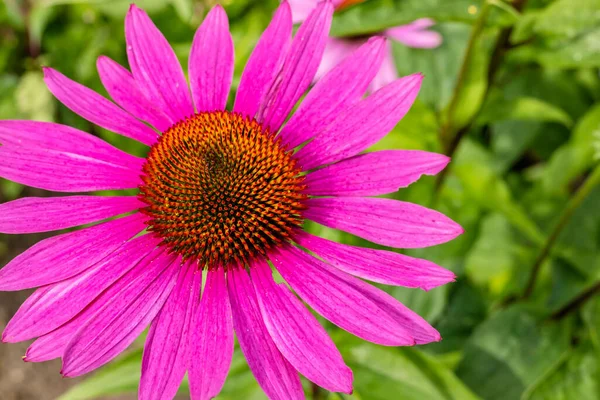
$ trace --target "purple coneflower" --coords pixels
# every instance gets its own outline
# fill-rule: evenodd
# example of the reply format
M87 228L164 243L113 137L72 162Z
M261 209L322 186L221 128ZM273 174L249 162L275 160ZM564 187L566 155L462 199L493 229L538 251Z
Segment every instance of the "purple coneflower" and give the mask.
M430 262L392 252L339 244L302 231L305 218L388 247L413 248L446 243L462 232L460 226L438 212L417 205L373 196L392 192L427 174L436 174L449 162L446 156L420 151L387 151L359 154L384 136L405 115L417 95L422 78L420 73L399 79L363 99L363 94L379 69L387 48L384 38L370 39L318 82L288 121L288 115L312 82L326 44L334 6L329 1L318 4L291 41L292 19L289 5L283 2L256 46L242 76L232 112L225 110L233 72L233 47L226 14L219 5L212 9L195 35L189 59L190 89L175 53L144 11L132 5L126 17L125 28L130 72L107 57L98 58L99 76L115 103L47 67L44 72L48 88L65 106L97 125L139 141L151 147L145 159L132 156L87 133L59 124L22 121L0 121L0 176L37 188L63 192L86 192L140 188L137 196L67 196L47 198L25 198L0 205L0 233L19 234L60 230L88 224L97 224L40 241L0 270L0 290L18 290L39 287L11 319L2 336L5 343L35 339L24 360L36 362L62 357L64 376L78 376L98 368L120 354L150 324L144 351L139 397L146 400L172 398L187 371L192 399L208 399L218 394L226 378L234 346L234 331L249 365L262 389L272 399L304 398L298 372L326 390L352 392L352 373L322 326L296 295L329 321L365 340L394 347L440 341L440 335L427 322L389 295L357 278L426 290L454 280L454 274ZM270 262L291 288L273 280Z
M436 48L442 43L442 36L437 32L426 29L436 24L433 20L428 18L422 18L407 24L387 29L378 34L413 48ZM340 62L359 48L367 39L363 37L353 38L354 37L342 38L332 37L327 40L325 51L315 77L315 81L319 79ZM369 91L375 91L392 82L398 78L391 43L388 42L380 69L370 84ZM289 0L292 11L293 22L303 22L311 11L318 4L319 0ZM363 2L367 0L333 0L332 3L337 10L342 10L355 4Z

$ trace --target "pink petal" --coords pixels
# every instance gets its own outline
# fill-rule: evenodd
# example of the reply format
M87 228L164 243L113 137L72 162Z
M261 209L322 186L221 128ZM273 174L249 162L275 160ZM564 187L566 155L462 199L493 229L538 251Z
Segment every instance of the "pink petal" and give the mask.
M219 394L225 382L232 358L234 345L233 336L233 326L230 301L228 297L224 269L220 268L216 270L209 270L200 306L198 311L192 340L191 359L189 375L191 399L211 399Z
M400 188L405 187L418 180L423 174L434 175L441 171L451 159L440 154L414 150L384 150L360 155L323 168L310 173L306 176L307 193L314 196L371 196L395 192Z
M75 154L85 157L100 160L117 165L128 167L133 170L141 170L145 159L128 154L116 148L99 138L71 127L53 123L32 121L4 120L0 122L0 143L7 146L18 147L35 150L50 150Z
M384 345L401 346L427 343L440 340L439 333L420 317L386 293L358 279L346 274L307 254L289 245L286 249L279 249L279 254L272 258L273 263L286 281L313 309L336 325L365 340Z
M132 3L125 20L125 33L127 45L127 53L130 66L133 75L143 94L173 121L180 121L194 114L194 109L187 82L180 64L173 50L165 38L144 11Z
M398 72L396 66L393 52L392 47L392 43L388 41L386 46L385 55L381 67L375 77L372 81L369 87L369 92L373 93L377 91L398 79Z
M304 399L304 393L297 372L287 360L280 353L265 326L251 281L245 269L233 269L228 272L228 290L233 313L233 323L239 344L258 383L270 400L279 400Z
M143 215L137 213L132 215L73 232L63 234L43 240L19 255L0 270L0 291L13 291L27 289L58 282L76 275L82 272L112 253L126 242L146 228Z
M147 268L152 272L133 282L118 295L107 301L102 308L81 327L65 349L61 374L66 377L80 376L93 370L110 361L124 350L136 339L159 312L175 285L178 274L181 270L181 265L179 261L174 261L174 256L164 254L149 262Z
M384 38L374 37L352 53L320 80L308 94L299 107L281 131L282 140L291 147L295 147L309 139L316 133L325 128L335 117L342 110L359 101L373 78L379 69L384 53L386 42Z
M425 18L414 21L410 24L398 26L398 27L387 29L385 32L386 35L409 47L418 48L434 48L440 46L443 40L442 36L438 32L432 31L425 30L436 23L430 19Z
M319 65L324 49L332 19L333 7L329 1L324 1L319 4L307 19L300 27L294 38L279 75L274 79L270 88L259 111L259 122L273 131L277 131L312 81Z
M0 233L20 234L53 231L77 226L102 220L125 213L133 211L145 205L134 196L109 197L103 196L69 196L65 197L37 198L33 197L22 198L9 202L0 205Z
M189 361L190 337L192 333L193 321L200 298L200 291L202 284L202 274L195 261L190 261L183 265L175 286L160 312L153 321L145 344L138 398L142 400L157 399L172 399L176 394L187 369Z
M341 244L302 232L295 237L296 242L335 267L347 273L379 283L429 290L452 281L456 278L453 273L429 261L410 257L405 255L389 251L364 248Z
M345 364L341 355L325 330L316 319L292 293L284 284L276 284L273 279L270 267L267 263L261 260L254 263L250 268L251 276L256 290L256 294L264 322L276 346L287 360L303 375L316 384L330 391L352 393L352 371Z
M458 224L439 212L414 204L391 199L377 198L314 198L307 201L308 208L304 213L304 217L326 226L348 232L365 239L382 245L400 248L419 248L431 246L447 242L462 234L463 230Z
M411 107L418 93L422 79L422 74L415 74L398 80L371 95L357 104L339 113L337 118L323 131L295 154L300 161L305 170L344 159L356 155L381 139L401 120Z
M319 80L353 53L362 45L367 42L366 40L350 39L345 38L329 37L327 41L323 55L318 69L315 75L314 82Z
M134 266L126 271L121 278L107 288L78 314L67 322L56 329L38 338L29 348L26 353L25 361L38 362L45 361L59 357L62 357L68 344L78 330L108 302L112 299L121 295L126 288L135 281L141 279L148 274L155 276L154 270L148 267L150 261L153 261L161 250L159 248L153 249L149 248L144 253L145 257L139 262L133 262ZM157 244L158 240L153 243ZM146 237L151 238L147 234Z
M155 143L157 138L157 133L152 129L136 119L131 115L97 93L90 89L78 83L71 80L52 68L44 67L44 79L48 88L56 98L75 113L95 124L109 130L139 141L150 146Z
M216 5L208 14L195 34L191 49L188 68L192 93L197 112L207 112L225 109L233 75L234 59L233 43L229 29L228 18L222 6Z
M126 243L102 261L92 266L80 274L54 284L37 289L22 305L14 316L9 322L3 334L2 340L6 342L17 342L30 339L52 331L68 321L75 316L107 288L133 267L157 245L157 240L146 235Z
M137 170L129 167L71 153L45 149L35 149L5 145L0 147L0 158L2 162L0 166L0 177L32 187L59 192L88 192L104 190L117 190L137 188L141 183L141 168Z
M260 38L249 59L243 72L237 92L233 111L251 117L255 117L263 98L270 86L273 79L279 71L290 42L292 29L290 10L288 2L283 1L276 11L271 22Z
M97 68L101 80L105 88L114 101L124 109L140 120L146 121L162 132L166 131L177 120L172 120L165 114L154 104L148 100L141 90L131 73L126 69L108 57L104 56L100 56L97 60Z
M319 1L320 0L288 0L289 5L290 5L294 23L298 23L304 21L309 15L311 11L315 8Z

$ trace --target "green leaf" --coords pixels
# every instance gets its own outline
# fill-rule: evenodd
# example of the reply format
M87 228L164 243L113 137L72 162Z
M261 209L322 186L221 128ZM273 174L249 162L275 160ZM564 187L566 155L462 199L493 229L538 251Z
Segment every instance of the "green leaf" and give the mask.
M433 357L426 354L419 350L410 348L384 348L369 344L363 344L351 349L347 361L354 371L355 381L354 385L356 397L372 400L388 400L392 398L407 400L438 400L474 400L478 398L458 380L453 373Z
M554 153L543 173L542 180L543 187L549 192L564 191L573 180L592 166L595 162L595 158L596 152L594 144L600 140L600 104L589 110L587 114L578 122L574 129L571 139Z
M358 36L380 32L388 28L408 23L420 18L432 18L439 22L455 21L470 22L477 18L481 5L484 1L478 0L370 0L352 7L347 10L335 15L331 31L332 35L341 37Z
M600 396L600 354L588 343L579 346L559 368L548 376L536 386L523 395L523 400L597 400Z
M536 21L534 29L537 33L548 36L555 36L569 38L577 36L580 32L600 26L600 0L557 0L552 3L537 15Z
M447 303L448 285L444 285L433 289L429 291L425 291L412 288L397 287L393 287L387 290L391 295L429 322L432 323L438 319L443 313Z
M526 390L559 365L569 352L569 339L567 326L556 323L551 324L538 321L532 314L520 307L514 307L495 314L475 331L465 348L464 357L457 370L457 375L476 393L487 400L519 400Z
M588 330L590 338L596 350L596 351L600 351L600 297L596 295L596 297L588 302L583 308L582 313L583 319Z
M507 120L518 120L541 121L555 122L570 127L573 123L571 117L563 110L553 105L533 97L520 97L512 99L506 99L499 96L490 96L477 119L476 124L483 125L493 122Z

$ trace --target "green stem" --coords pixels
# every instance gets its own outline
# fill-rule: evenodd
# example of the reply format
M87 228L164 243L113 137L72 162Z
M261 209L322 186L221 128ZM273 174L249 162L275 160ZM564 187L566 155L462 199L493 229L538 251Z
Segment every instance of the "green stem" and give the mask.
M562 213L558 221L551 232L535 261L528 281L524 292L521 299L529 298L533 292L535 284L543 263L549 254L558 237L580 205L590 193L600 182L600 164L592 172L571 198Z
M574 311L575 311L587 301L595 296L600 290L600 281L599 281L576 297L564 306L550 315L549 319L553 320L557 320L561 319L569 314Z
M446 120L440 131L440 140L445 150L445 154L449 154L456 132L454 130L452 118L459 104L460 95L463 89L469 70L469 66L472 55L475 50L475 46L476 42L482 33L485 26L486 20L492 5L485 1L479 16L476 21L470 36L457 80L448 108Z

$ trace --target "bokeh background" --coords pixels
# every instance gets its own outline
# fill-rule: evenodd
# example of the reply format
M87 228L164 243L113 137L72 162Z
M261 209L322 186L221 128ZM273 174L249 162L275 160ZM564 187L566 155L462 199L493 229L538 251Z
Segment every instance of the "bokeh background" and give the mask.
M416 348L389 348L368 344L326 324L355 375L354 395L330 394L305 384L307 397L316 399L499 400L600 400L600 272L600 78L600 0L369 0L336 14L331 35L350 37L364 36L423 17L436 19L435 29L443 35L443 44L435 49L412 49L394 43L394 54L400 75L422 71L426 77L415 107L375 149L420 149L450 154L454 161L440 178L426 177L391 197L415 202L444 212L465 227L466 234L448 244L405 253L437 262L458 274L457 282L430 291L385 287L387 291L430 321L442 333L443 342ZM96 58L103 53L126 65L123 22L129 1L111 0L4 0L0 5L0 119L27 119L53 121L78 127L141 156L145 150L122 137L92 125L58 103L45 88L40 67L47 65L106 95L95 70ZM74 381L59 377L60 361L33 365L20 361L27 345L0 345L0 400L43 400L48 399L135 398L143 341L138 341L124 356L92 375ZM147 10L185 65L194 31L215 1L183 0L147 0L135 2ZM228 12L236 48L235 91L243 66L277 4L276 0L231 0L221 2ZM238 350L220 399L264 399ZM0 235L0 266L45 235L15 236ZM0 293L0 329L4 326L29 293ZM46 193L0 179L0 202ZM314 225L309 230L345 243L374 246L355 237ZM181 398L187 398L185 381Z

